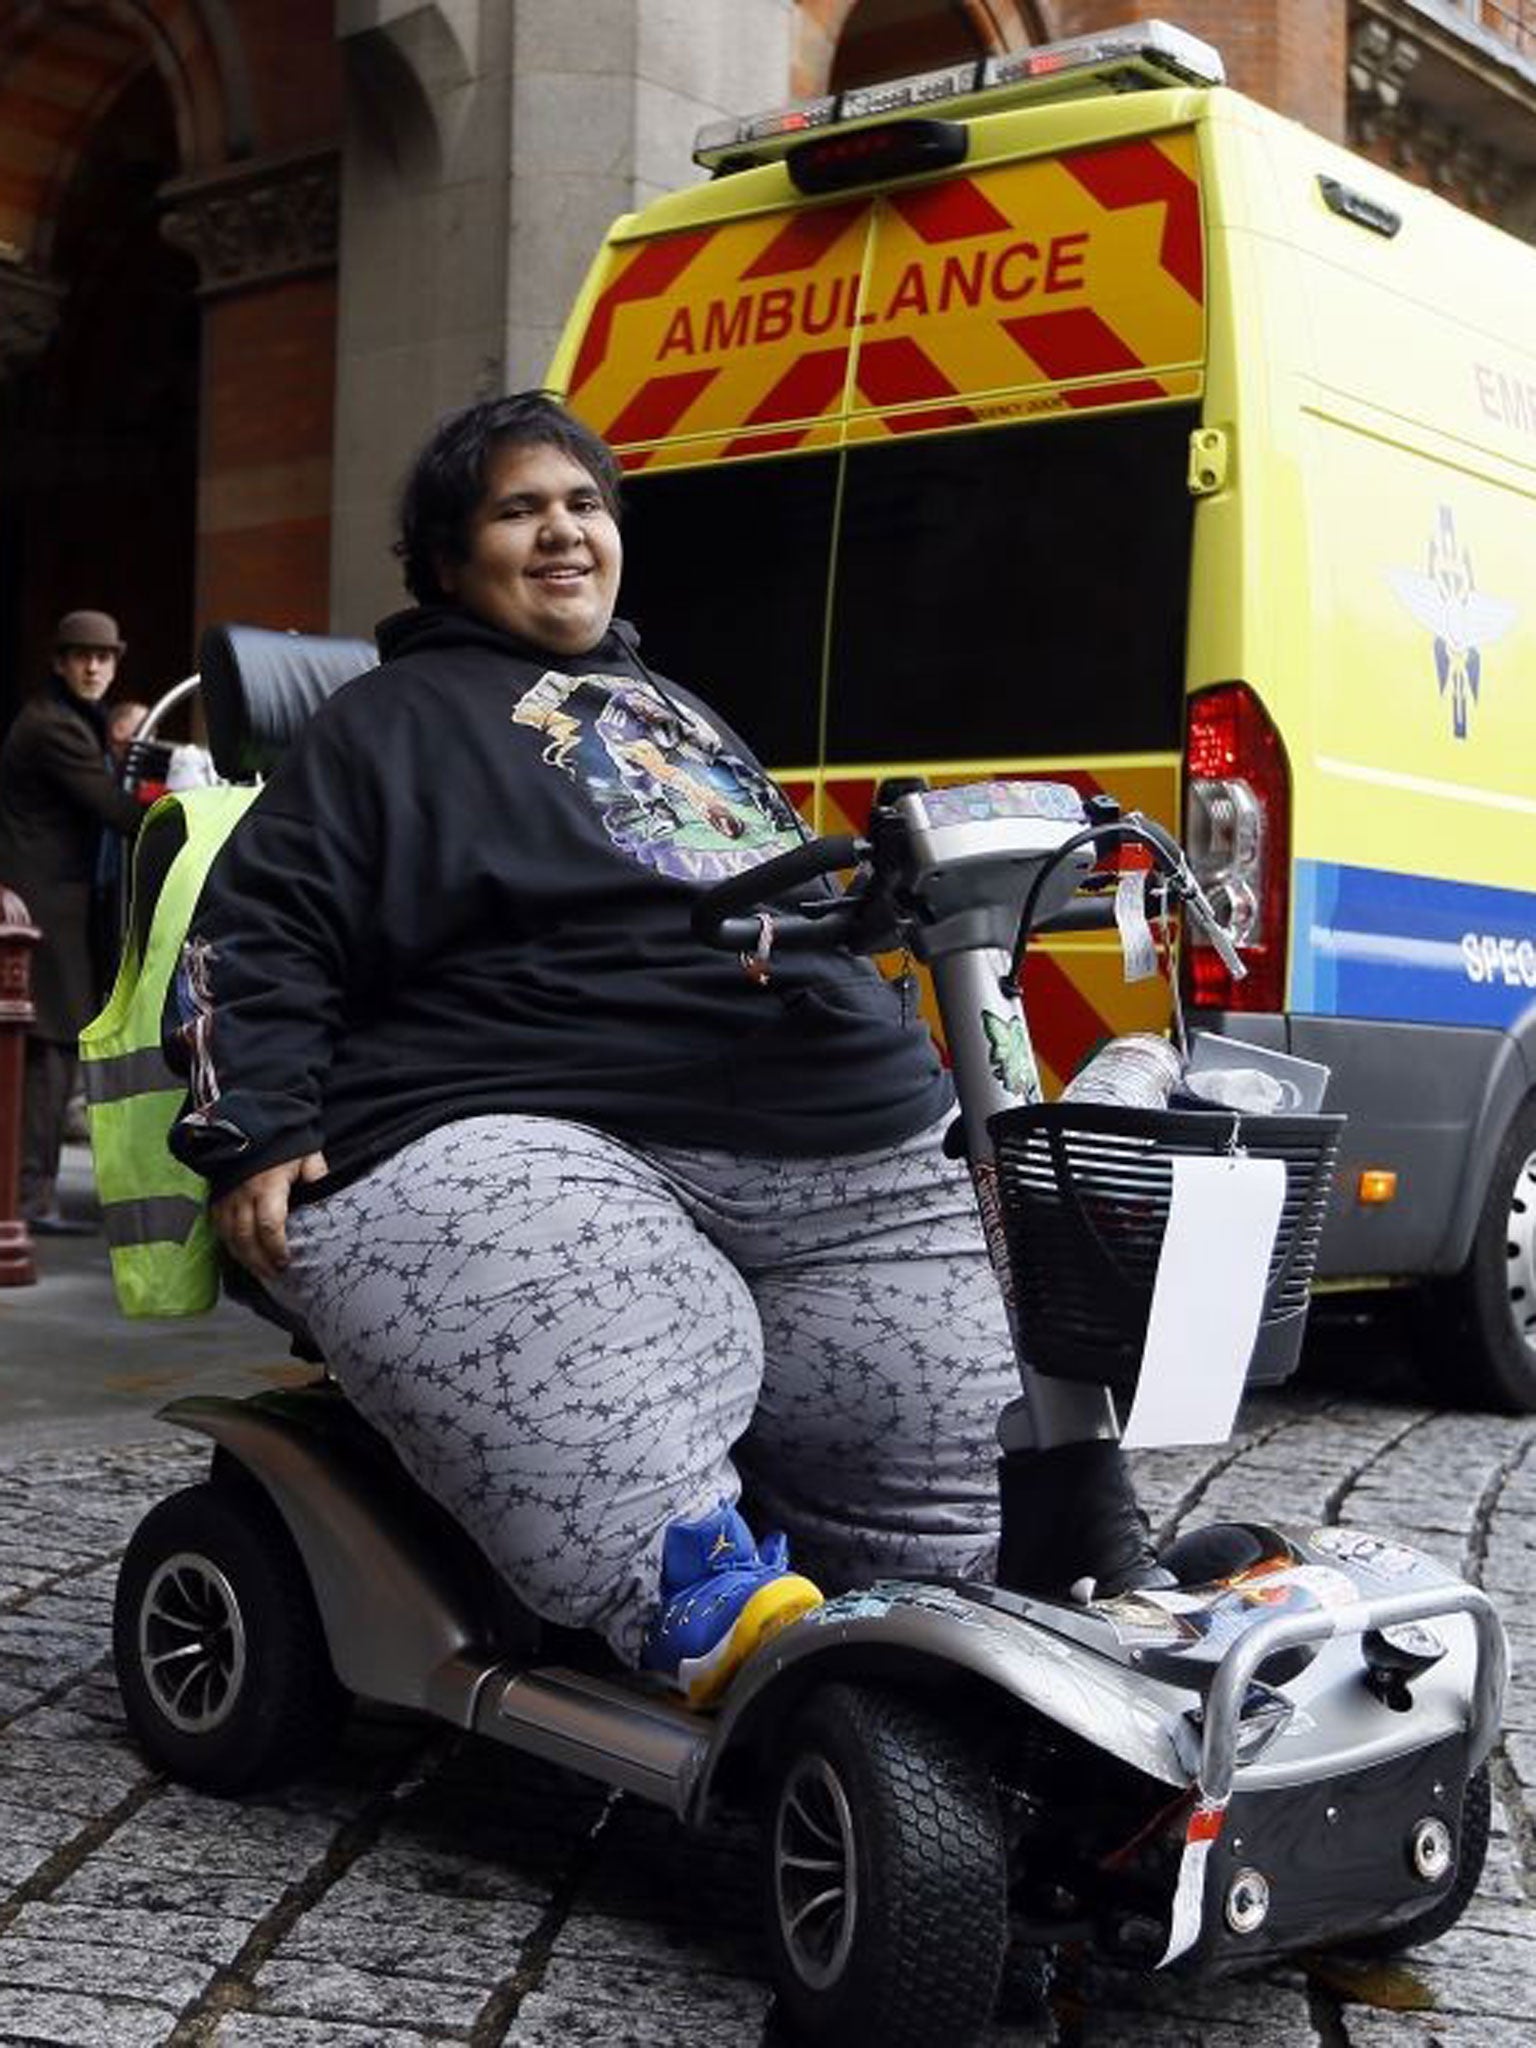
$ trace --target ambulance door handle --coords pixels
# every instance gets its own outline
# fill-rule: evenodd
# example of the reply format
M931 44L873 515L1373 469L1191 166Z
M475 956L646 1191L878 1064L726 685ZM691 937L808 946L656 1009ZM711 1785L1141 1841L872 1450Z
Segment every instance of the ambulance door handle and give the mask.
M1231 450L1229 434L1224 428L1203 426L1192 431L1190 436L1187 481L1190 493L1195 496L1212 495L1225 487L1230 466Z

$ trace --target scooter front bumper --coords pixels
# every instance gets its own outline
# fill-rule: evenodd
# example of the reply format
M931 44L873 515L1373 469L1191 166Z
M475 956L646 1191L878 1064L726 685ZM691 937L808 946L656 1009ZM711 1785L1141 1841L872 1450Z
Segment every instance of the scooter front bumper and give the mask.
M1050 1866L1063 1832L1053 1818L1083 1790L1058 1774L1040 1789L1045 1866L1031 1873L1078 1901L1071 1929L1140 1967L1240 1963L1391 1928L1427 1913L1455 1881L1467 1782L1495 1741L1508 1667L1503 1631L1487 1597L1421 1554L1358 1535L1285 1539L1302 1566L1291 1577L1326 1593L1332 1605L1241 1612L1228 1586L1171 1596L1168 1611L1138 1598L1081 1609L981 1586L888 1582L840 1597L793 1626L742 1673L727 1700L691 1803L700 1812L721 1756L814 1683L844 1679L952 1685L963 1675L986 1682L1031 1716L1099 1754L1110 1776L1127 1765L1147 1784L1145 1812L1166 1786L1165 1815L1147 1852L1116 1868L1111 1839ZM1373 1673L1372 1632L1432 1622L1439 1652L1389 1699ZM1414 1839L1430 1823L1444 1852L1437 1868L1416 1865ZM1156 1639L1160 1620L1187 1630L1177 1650Z
M1226 1652L1211 1674L1199 1718L1199 1753L1162 1964L1248 1962L1313 1944L1386 1930L1424 1915L1453 1883L1460 1852L1466 1784L1495 1741L1507 1677L1507 1650L1501 1624L1486 1594L1448 1576L1444 1581L1310 1612L1258 1619ZM1395 1707L1367 1686L1368 1668L1356 1646L1380 1631L1435 1621L1448 1639L1444 1670L1426 1672L1417 1701L1406 1684ZM1290 1685L1291 1743L1277 1744L1245 1769L1239 1761L1244 1709L1259 1670L1289 1650L1320 1647L1320 1659ZM1426 1865L1425 1840L1444 1850ZM1353 1739L1340 1743L1341 1722Z

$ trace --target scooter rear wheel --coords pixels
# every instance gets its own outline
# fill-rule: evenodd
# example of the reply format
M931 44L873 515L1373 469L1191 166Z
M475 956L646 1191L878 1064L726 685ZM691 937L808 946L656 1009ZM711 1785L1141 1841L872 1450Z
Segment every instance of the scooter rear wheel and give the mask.
M1001 1819L988 1774L951 1729L920 1702L893 1689L838 1684L817 1691L793 1720L775 1760L768 1806L768 1940L778 1995L801 2035L812 2043L880 2043L882 2048L964 2048L986 2027L999 1990L1007 1938L1007 1864Z
M346 1717L351 1700L336 1680L308 1579L288 1529L259 1490L204 1484L183 1490L154 1507L139 1526L125 1551L114 1602L113 1643L118 1683L131 1731L150 1762L186 1784L215 1793L232 1794L298 1776L324 1756Z

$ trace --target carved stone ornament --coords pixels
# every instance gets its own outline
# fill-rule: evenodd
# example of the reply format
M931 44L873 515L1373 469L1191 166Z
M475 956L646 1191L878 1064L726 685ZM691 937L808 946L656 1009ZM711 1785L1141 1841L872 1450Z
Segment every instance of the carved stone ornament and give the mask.
M1356 23L1349 47L1348 141L1359 149L1381 144L1396 167L1438 190L1463 199L1480 211L1496 218L1518 183L1514 167L1494 145L1482 143L1410 95L1408 85L1422 53L1418 43L1377 17L1364 16Z
M1355 23L1350 39L1348 74L1350 141L1368 144L1391 127L1403 104L1403 86L1420 60L1421 48L1414 40L1376 17L1364 16Z
M207 175L173 181L161 189L167 208L160 227L165 239L194 258L199 268L201 294L213 295L334 267L337 257L339 211L339 168L337 154L329 151L231 166Z
M34 272L0 248L0 378L43 351L56 328L64 295L64 286Z

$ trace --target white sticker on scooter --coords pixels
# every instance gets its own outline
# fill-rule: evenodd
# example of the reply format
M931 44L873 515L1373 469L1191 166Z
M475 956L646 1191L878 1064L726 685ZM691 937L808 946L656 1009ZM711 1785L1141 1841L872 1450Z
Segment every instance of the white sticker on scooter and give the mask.
M1360 1597L1358 1588L1343 1572L1323 1565L1297 1565L1280 1570L1255 1581L1256 1587L1265 1591L1276 1591L1283 1588L1300 1589L1315 1598L1321 1607L1329 1609L1348 1605Z
M1038 1072L1026 1026L1019 1016L1005 1016L983 1009L981 1019L987 1043L989 1067L999 1087L1027 1104L1040 1100Z
M1311 1531L1306 1541L1312 1547L1330 1553L1344 1563L1356 1565L1388 1577L1407 1577L1435 1568L1422 1554L1407 1546L1372 1536L1362 1531L1338 1527L1322 1527Z
M1114 913L1121 943L1124 979L1128 984L1153 977L1158 971L1157 952L1146 909L1146 900L1149 872L1145 868L1122 873L1116 886Z
M1166 1966L1193 1945L1201 1931L1206 1869L1212 1845L1220 1835L1226 1812L1226 1802L1198 1802L1188 1821L1172 1906L1169 1942L1156 1968Z
M1156 1275L1137 1388L1122 1438L1128 1448L1223 1442L1230 1436L1259 1324L1267 1276L1286 1187L1284 1162L1239 1153L1224 1157L1173 1156L1171 1202Z

